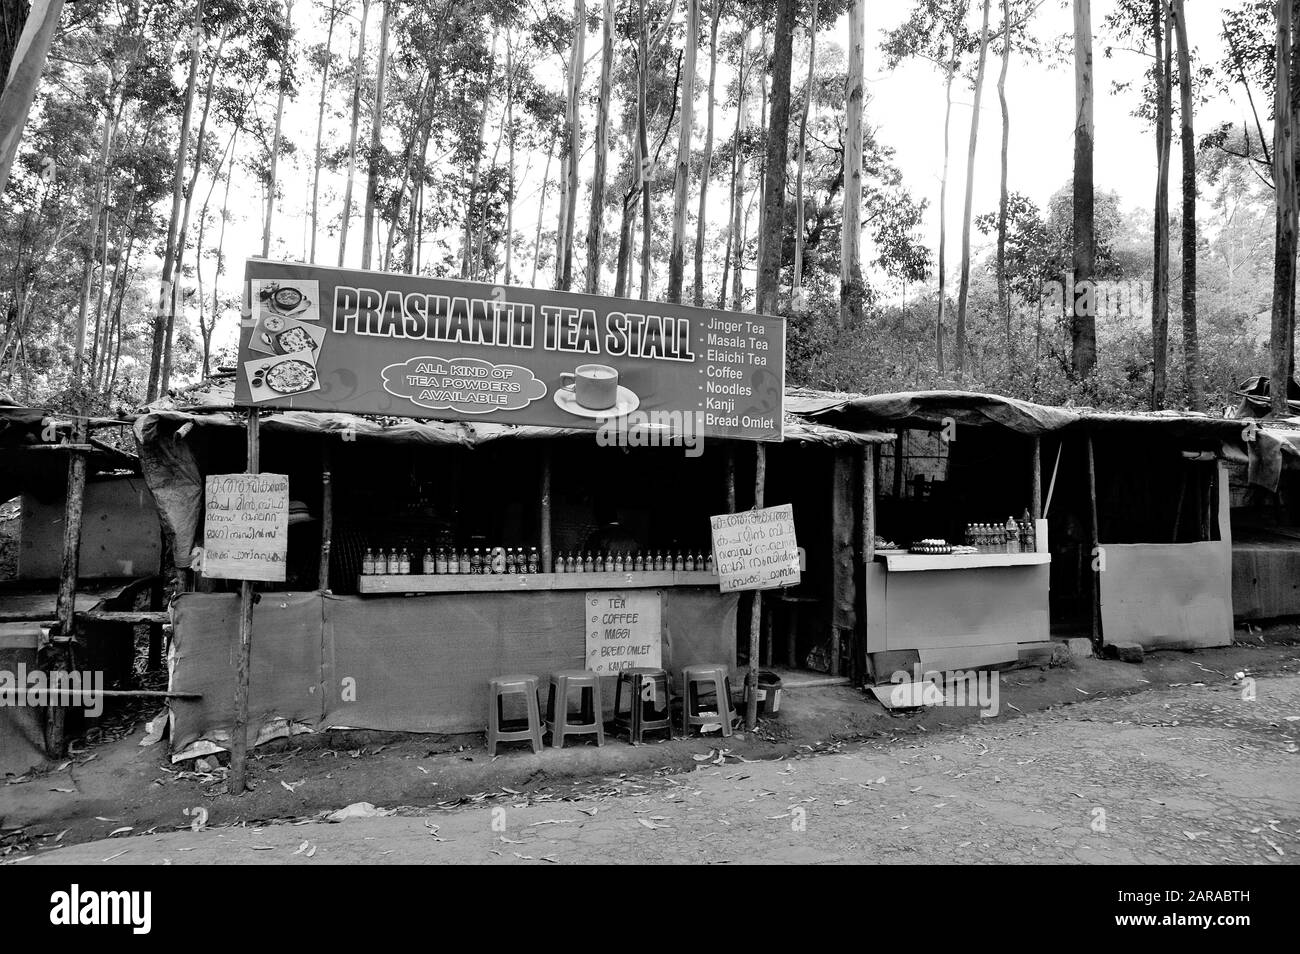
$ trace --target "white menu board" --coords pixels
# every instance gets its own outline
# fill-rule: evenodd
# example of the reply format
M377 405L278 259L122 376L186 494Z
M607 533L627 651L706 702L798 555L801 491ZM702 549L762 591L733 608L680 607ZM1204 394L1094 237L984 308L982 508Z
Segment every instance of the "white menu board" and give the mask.
M604 675L615 675L622 670L637 667L662 668L662 635L661 624L662 590L599 590L586 592L586 670Z

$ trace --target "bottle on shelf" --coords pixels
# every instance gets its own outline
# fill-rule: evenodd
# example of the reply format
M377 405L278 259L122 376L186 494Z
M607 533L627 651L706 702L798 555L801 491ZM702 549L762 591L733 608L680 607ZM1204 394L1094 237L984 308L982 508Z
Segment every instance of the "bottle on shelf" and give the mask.
M540 558L537 547L531 547L527 559L527 572L530 574L535 574L540 572Z
M1006 534L1007 546L1006 548L1008 553L1020 553L1020 529L1013 516L1009 516L1006 523Z
M1035 552L1035 526L1026 507L1022 516L1020 523L1020 546L1021 552Z
M362 564L362 575L373 575L375 571L375 558L372 548L367 548L364 554Z
M708 573L712 574L715 572L714 561L711 551L706 558L706 569Z

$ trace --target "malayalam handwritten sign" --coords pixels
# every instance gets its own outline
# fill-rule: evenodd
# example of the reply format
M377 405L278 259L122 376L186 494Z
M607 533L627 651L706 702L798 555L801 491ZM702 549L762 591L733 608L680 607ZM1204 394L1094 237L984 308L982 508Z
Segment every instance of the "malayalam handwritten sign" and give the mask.
M796 539L792 505L786 505L710 517L715 564L722 592L779 588L799 584L801 577L800 553Z
M210 578L284 582L288 535L288 476L274 474L208 475L205 488L204 545L203 574Z
M662 635L661 624L662 590L638 590L620 591L602 590L586 592L587 670L603 675L615 675L622 670L637 667L662 668Z

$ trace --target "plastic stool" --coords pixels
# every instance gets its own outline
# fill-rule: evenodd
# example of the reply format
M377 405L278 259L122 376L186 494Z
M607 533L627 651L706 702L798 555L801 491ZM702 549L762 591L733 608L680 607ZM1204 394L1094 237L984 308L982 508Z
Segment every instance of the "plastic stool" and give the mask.
M530 741L534 753L540 752L542 747L542 726L538 704L539 677L528 674L517 674L489 678L489 718L487 736L489 755L495 755L498 741ZM504 717L503 699L506 694L524 694L526 698L527 723L525 728L503 730Z
M667 730L669 739L673 737L671 711L671 690L667 672L663 669L643 667L635 667L620 671L616 685L614 707L614 722L617 728L628 730L631 744L636 745L642 743L645 731ZM621 706L625 686L628 690L628 713L624 716Z
M721 723L723 736L732 736L731 690L727 666L719 664L704 664L684 667L682 671L683 687L683 705L682 726L684 735L689 736L693 726ZM699 693L700 687L713 691L716 697L717 713L713 715L700 715Z
M598 674L584 670L564 670L551 674L547 708L546 726L552 737L553 748L563 748L566 736L594 734L598 746L603 746L604 736L600 678ZM572 689L578 689L580 701L580 722L569 722L570 713L568 709L569 695Z

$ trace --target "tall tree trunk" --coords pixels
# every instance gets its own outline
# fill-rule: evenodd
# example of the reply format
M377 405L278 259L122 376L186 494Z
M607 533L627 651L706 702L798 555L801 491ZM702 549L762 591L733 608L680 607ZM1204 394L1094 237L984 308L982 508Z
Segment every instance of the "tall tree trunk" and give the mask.
M276 114L268 174L269 180L267 191L267 207L261 254L264 258L269 256L278 186L278 164L286 87L284 72L284 64L280 64ZM292 41L291 22L293 4L292 0L287 0L285 21L286 43L284 55L287 59L291 57L290 45Z
M106 243L107 239L107 223L103 221L107 195L108 169L118 114L115 95L107 105L99 155L96 167L97 179L93 201L87 223L86 248L78 305L78 315L76 324L72 373L73 387L79 387L83 379L85 343L87 328L90 288L95 266L95 249L102 224Z
M1275 71L1274 78L1274 178L1276 211L1274 277L1271 318L1271 339L1272 363L1270 378L1270 400L1272 413L1277 417L1291 416L1286 398L1290 381L1294 343L1297 219L1294 107L1291 88L1293 11L1292 0L1278 0L1276 11Z
M56 30L64 0L32 0L7 69L0 76L3 89L0 93L0 195L6 189L12 162L16 153L39 82L49 48Z
M967 171L963 210L961 256L956 337L956 368L959 380L963 375L965 367L966 343L966 321L970 274L970 236L972 213L975 162L982 95L982 89L987 53L990 0L984 0L982 7L982 16L972 112L969 135Z
M1159 410L1164 407L1167 387L1169 281L1169 209L1168 188L1172 125L1171 67L1172 63L1172 32L1164 0L1152 0L1157 92L1156 117L1157 157L1157 178L1154 215L1154 226L1152 330L1153 365L1151 399L1151 410Z
M579 168L581 156L581 92L584 67L586 21L585 0L574 0L573 36L568 91L568 156L564 202L562 256L559 290L567 291L571 288L572 278L573 252Z
M689 196L689 179L694 110L694 96L699 27L700 0L686 0L687 6L686 40L683 84L681 94L681 111L674 183L674 211L670 251L668 301L681 304L683 295L685 250L686 213Z
M175 270L178 275L183 275L184 262L192 204L200 170L200 161L217 68L226 38L224 30L219 37L212 65L205 88L204 101L196 134L195 162L185 189L185 196L177 242ZM160 388L161 393L169 390L172 367L172 348L177 302L181 302L182 314L184 307L180 293L181 281L175 281L172 285ZM279 117L277 118L277 146L278 142ZM262 255L266 255L265 245Z
M616 258L615 281L614 297L629 297L629 292L631 265L631 247L632 235L635 225L635 207L634 194L625 197L621 204L619 240Z
M773 49L770 118L768 123L763 202L763 234L760 244L762 258L758 270L756 312L772 315L777 314L777 303L783 254L784 217L784 198L788 149L790 93L795 0L781 0L777 3Z
M154 317L152 351L146 394L148 402L159 398L167 334L173 317L167 313L173 298L172 291L175 275L179 227L183 198L184 175L197 81L203 25L204 0L196 0L193 28L190 44L190 57L180 133L173 171L172 205L164 251L157 310Z
M550 183L549 173L554 153L557 136L553 134L548 144L547 160L545 165L543 182L538 204L538 213L535 236L532 270L530 285L536 287L540 255L540 242L544 217L546 197Z
M614 57L615 9L614 0L603 0L601 69L595 135L595 162L592 179L590 212L586 241L587 250L586 265L586 291L590 294L598 294L600 287L600 247L602 238L610 122L611 78Z
M354 182L361 97L361 83L364 72L366 28L371 0L362 0L362 12L358 36L358 46L355 60L347 170L345 184L337 266L344 266L351 211L353 186Z
M1010 0L1001 0L1003 20L1001 63L997 86L1002 120L1000 155L1000 181L996 257L996 276L999 311L1003 317L1006 348L1007 371L1013 367L1014 344L1012 336L1011 312L1006 269L1006 241L1009 195L1008 181L1009 131L1009 110L1006 92L1006 84L1011 52L1011 33Z
M802 286L805 233L804 181L807 129L813 100L812 96L815 68L818 0L813 0L810 17L809 34L809 61L807 79L796 150L797 154L795 200L796 218L795 222L792 289L792 299L795 308L803 308ZM850 47L855 43L852 7L850 11ZM846 87L846 127L848 123L847 97L851 97L852 79ZM850 60L854 56L851 49Z
M332 35L339 13L336 0L330 0L324 61L322 69L320 98L319 99L313 169L313 178L310 207L310 227L309 264L315 264L318 229L318 207L323 135L323 125L332 54Z
M861 262L864 76L865 20L865 0L853 0L848 13L849 36L846 87L846 123L843 216L842 220L840 286L840 321L843 326L857 326L863 315L863 295ZM799 269L799 256L797 252L795 269Z
M650 259L652 242L651 227L651 204L650 187L655 175L654 163L649 154L648 111L649 29L646 0L640 0L639 7L637 94L637 115L636 174L640 189L642 213L641 290L641 299L648 299L650 280Z
M717 42L722 0L712 0L710 39L710 65L707 95L707 124L702 167L694 252L693 303L697 306L704 306L703 277L707 194L712 171L713 153L716 72L717 66Z
M368 156L367 184L363 214L362 269L371 268L375 229L377 188L380 175L380 151L382 146L383 117L385 102L389 26L394 0L384 0L381 19L374 105L372 115L370 146Z
M1097 354L1093 285L1095 258L1093 155L1093 63L1090 0L1074 0L1076 122L1074 147L1072 264L1074 284L1071 326L1073 372L1077 378L1087 378L1095 367Z
M944 347L944 328L946 316L946 194L948 179L950 148L950 126L952 103L952 86L956 73L958 57L958 46L954 42L945 82L945 104L942 166L939 211L939 230L937 272L938 295L936 325L936 351L937 371L942 376L945 372Z
M516 194L516 174L515 165L516 143L516 130L514 116L514 70L512 49L508 40L507 55L507 75L508 91L506 107L506 123L508 143L508 182L503 284L509 286L512 282L514 225L514 214ZM528 171L527 164L524 173L526 179Z
M1181 299L1187 403L1192 410L1200 410L1203 404L1196 308L1197 274L1196 246L1197 240L1196 207L1196 150L1193 128L1193 95L1189 45L1185 16L1184 0L1172 0L1172 16L1178 44L1178 64L1180 95L1180 137L1182 174L1182 264Z
M473 261L473 250L474 244L473 231L478 209L478 189L480 178L480 167L484 143L489 100L491 95L485 97L480 107L478 132L475 143L474 164L472 168L463 239L461 270L461 278L469 279L474 277L478 264ZM495 61L497 41L497 32L494 28L490 51L487 82L487 87L490 93L492 79L495 73Z

